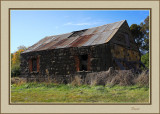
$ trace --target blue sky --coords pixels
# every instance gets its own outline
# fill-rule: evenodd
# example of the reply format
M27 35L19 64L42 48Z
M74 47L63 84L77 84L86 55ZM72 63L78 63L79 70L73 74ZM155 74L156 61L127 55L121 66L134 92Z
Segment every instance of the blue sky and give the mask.
M84 29L98 26L123 20L127 20L129 26L133 24L140 24L148 15L149 17L149 11L147 10L96 10L11 10L11 53L15 52L20 45L24 45L24 46L28 47L34 44L43 38L47 36L56 35Z

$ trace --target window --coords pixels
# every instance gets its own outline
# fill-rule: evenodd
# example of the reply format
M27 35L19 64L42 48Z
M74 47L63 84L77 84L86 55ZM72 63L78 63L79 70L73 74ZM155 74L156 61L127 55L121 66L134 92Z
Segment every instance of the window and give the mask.
M87 71L87 67L88 55L81 55L80 58L80 71Z
M32 59L32 71L37 71L37 59L33 58L35 59Z
M75 61L76 71L90 71L91 69L91 60L90 62L91 56L87 54L83 55L78 55L80 56L76 55L75 57Z
M37 57L36 57L29 59L29 71L32 72L39 72L39 68L40 68L39 64L39 60L40 60L39 56Z

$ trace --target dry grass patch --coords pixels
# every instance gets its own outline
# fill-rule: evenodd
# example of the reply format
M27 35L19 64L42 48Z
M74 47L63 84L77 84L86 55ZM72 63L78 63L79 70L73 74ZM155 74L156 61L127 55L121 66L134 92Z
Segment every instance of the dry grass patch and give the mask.
M143 73L138 74L134 72L131 70L113 70L111 67L108 71L104 71L100 72L89 73L86 75L85 82L84 84L93 85L101 85L105 86L106 85L111 86L118 85L123 86L134 85L136 84L144 86L145 84L145 86L149 84L149 73L146 71L141 72Z
M72 81L71 84L71 85L75 86L73 85L78 85L78 86L82 85L82 80L80 75L76 75Z
M143 71L142 73L138 75L138 77L134 80L137 85L142 86L149 86L149 72L147 71Z
M11 84L21 85L26 83L27 82L26 78L13 77L12 79L11 77Z

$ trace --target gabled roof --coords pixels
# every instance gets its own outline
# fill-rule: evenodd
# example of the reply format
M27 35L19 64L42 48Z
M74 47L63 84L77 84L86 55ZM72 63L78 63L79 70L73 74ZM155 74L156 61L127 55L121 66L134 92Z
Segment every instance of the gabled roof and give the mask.
M25 51L22 53L27 53L29 52L45 50L52 49L64 48L71 47L77 47L86 46L102 44L108 42L110 40L120 27L125 21L124 19L123 21L121 21L104 25L102 26L91 28L78 31L72 31L74 32L59 35L51 36L46 37L41 40L32 46L30 47Z

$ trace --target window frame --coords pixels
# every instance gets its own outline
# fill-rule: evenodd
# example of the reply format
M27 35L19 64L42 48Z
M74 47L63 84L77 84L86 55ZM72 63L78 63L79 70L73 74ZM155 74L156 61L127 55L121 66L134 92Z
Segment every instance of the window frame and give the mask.
M31 57L29 60L29 72L32 73L38 73L40 69L40 56L35 56L37 57ZM35 70L33 70L33 60L36 60L36 66L35 64L36 68Z
M32 61L32 72L38 71L37 70L37 58L33 58Z
M75 57L75 63L76 71L78 72L82 72L83 70L81 70L80 66L81 68L81 62L80 64L81 60L81 57L82 55L75 55L74 59ZM87 55L88 56L87 59L87 67L86 65L87 69L88 70L84 70L86 72L87 72L91 70L91 55L89 54L83 54L83 55Z

